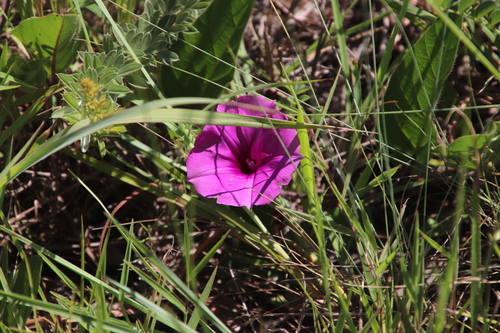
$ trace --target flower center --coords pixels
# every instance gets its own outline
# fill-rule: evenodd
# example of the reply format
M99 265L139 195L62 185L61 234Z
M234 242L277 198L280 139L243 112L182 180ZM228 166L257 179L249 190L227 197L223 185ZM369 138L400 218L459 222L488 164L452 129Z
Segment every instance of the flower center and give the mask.
M244 163L242 163L241 168L242 172L249 175L250 174L252 174L256 171L258 167L255 161L256 160L254 160L247 158L246 159Z

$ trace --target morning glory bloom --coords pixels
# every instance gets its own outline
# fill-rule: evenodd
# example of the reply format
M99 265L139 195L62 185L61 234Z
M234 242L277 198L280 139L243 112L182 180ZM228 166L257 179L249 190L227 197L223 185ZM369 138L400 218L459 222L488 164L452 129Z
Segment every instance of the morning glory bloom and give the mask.
M200 195L210 198L217 198L217 203L235 206L244 206L251 208L255 205L263 205L268 204L280 194L280 185L285 185L289 183L293 173L301 158L299 141L295 129L267 129L232 126L206 125L198 136L186 162L187 172L187 180L193 184ZM268 101L262 97L247 95L238 98L238 103L232 102L217 106L217 112L222 112L286 120L288 118L276 109L273 101ZM246 108L244 104L253 106L253 109Z

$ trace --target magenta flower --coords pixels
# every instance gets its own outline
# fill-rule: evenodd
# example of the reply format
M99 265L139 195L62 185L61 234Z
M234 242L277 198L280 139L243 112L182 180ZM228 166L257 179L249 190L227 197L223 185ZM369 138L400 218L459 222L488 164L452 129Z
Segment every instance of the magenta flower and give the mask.
M295 129L269 129L227 126L206 125L198 136L186 162L187 172L187 180L194 185L200 195L210 198L217 197L217 203L235 206L245 206L251 208L255 205L263 205L268 204L280 194L280 184L285 185L289 183L292 175L301 158L299 141ZM287 117L275 109L274 101L268 101L261 97L247 95L238 98L238 103L231 102L225 105L219 105L217 111L244 115L275 118L286 120ZM246 108L243 104L254 106L259 110Z

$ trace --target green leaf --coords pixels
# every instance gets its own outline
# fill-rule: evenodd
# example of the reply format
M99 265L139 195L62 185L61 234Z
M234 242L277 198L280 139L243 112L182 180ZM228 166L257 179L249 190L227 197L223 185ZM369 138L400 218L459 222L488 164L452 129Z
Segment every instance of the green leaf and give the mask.
M497 4L493 1L484 1L478 6L475 12L475 14L476 18L480 18L486 15L487 15L494 10L497 6Z
M4 71L7 67L9 54L9 49L8 44L9 43L5 42L0 55L0 71Z
M391 180L395 173L399 170L399 166L397 166L388 170L383 171L381 174L376 176L375 178L368 182L368 178L373 174L374 161L372 158L369 163L356 183L355 188L359 196L362 197L370 191L379 186L383 183Z
M475 135L465 135L455 140L448 148L448 157L458 157L458 163L462 163L466 167L470 169L476 169L478 162L476 156L476 149L480 152L491 142L492 137L488 134L479 134Z
M51 118L61 118L71 123L75 123L80 120L81 120L81 115L78 111L71 107L64 107L57 110L52 113Z
M107 84L105 91L111 94L116 94L129 93L130 91L130 89L125 86L121 85L113 84L109 84L108 86Z
M471 6L475 4L476 0L461 0L459 3L458 7L460 12L463 12L470 8Z
M379 175L369 182L368 186L374 188L379 186L383 183L389 180L391 180L391 177L398 171L399 167L400 166L396 166L396 167L390 169L383 172Z
M491 135L485 134L479 134L477 135L467 135L460 137L453 142L449 147L450 151L456 154L465 154L470 157L474 152L475 148L480 151L485 148L485 146L489 143L491 139Z
M9 86L7 85L0 85L0 91L9 90L16 89L20 87L20 85Z
M142 89L147 89L149 85L148 86L148 82L144 76L141 76L141 73L137 74L136 72L135 74L126 76L125 79L131 86Z
M491 13L489 18L489 22L491 25L495 25L499 23L500 23L500 5L499 7L495 7L497 8Z
M438 102L444 83L452 68L455 60L459 40L441 20L437 19L422 36L408 53L403 58L390 80L385 97L385 111L402 111L400 112L393 112L383 115L385 122L385 132L387 143L398 151L408 155L423 163L427 162L428 146L436 141L436 131L432 123L432 111ZM455 21L460 21L460 17L456 17Z
M452 256L445 248L444 249L441 245L426 234L420 230L418 230L419 233L421 237L425 240L436 250L440 253L444 255L445 257L449 259L453 257Z
M208 281L206 285L200 298L200 302L206 303L207 301L213 286L214 281L217 275L217 268L216 266ZM202 311L203 310L198 307L193 311L191 318L189 319L188 326L195 330L197 327L202 315ZM228 231L226 235L229 233ZM223 242L219 242L217 243L221 243Z
M17 54L13 54L9 60L13 64L10 68L10 74L18 80L21 80L25 82L29 82L29 86L22 83L23 88L27 88L29 90L43 85L46 79L46 72L44 69L44 60L42 59L27 61Z
M171 67L162 65L162 89L167 96L185 96L218 97L225 85L230 82L233 76L235 59L242 37L244 29L247 23L255 0L214 0L209 7L193 25L200 33L188 34L183 34L182 39L185 41L179 41L173 45L171 51L176 53L180 60Z
M82 43L80 22L77 15L65 15L51 14L44 17L31 18L23 21L12 31L12 35L25 46L36 59L50 58L52 72L62 72L69 66L76 56L77 51Z
M121 76L125 76L133 73L139 70L140 70L141 66L140 64L134 63L130 63L120 68L117 74Z

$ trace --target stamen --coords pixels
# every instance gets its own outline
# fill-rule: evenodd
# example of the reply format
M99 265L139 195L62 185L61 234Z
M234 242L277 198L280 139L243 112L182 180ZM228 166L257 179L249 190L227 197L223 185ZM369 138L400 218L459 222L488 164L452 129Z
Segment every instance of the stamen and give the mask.
M246 158L245 163L243 163L242 168L242 172L246 174L250 174L254 173L257 169L258 167L255 161L249 158Z

